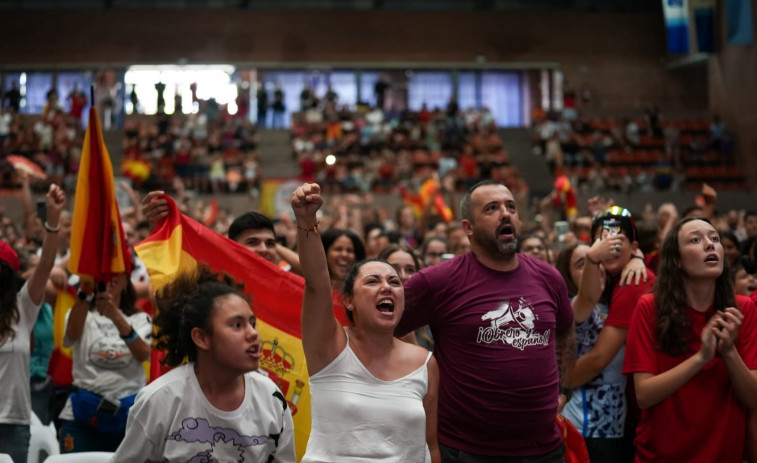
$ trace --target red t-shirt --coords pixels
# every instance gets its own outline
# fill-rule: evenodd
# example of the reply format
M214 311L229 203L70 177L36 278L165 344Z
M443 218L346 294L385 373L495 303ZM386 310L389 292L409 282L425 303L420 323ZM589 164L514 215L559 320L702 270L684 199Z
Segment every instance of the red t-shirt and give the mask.
M637 303L642 295L650 292L654 284L656 277L649 269L647 271L648 277L646 282L641 281L638 285L633 284L621 286L616 286L613 291L608 310L608 316L605 322L605 326L611 326L628 329L630 325L632 316Z
M741 463L745 444L745 408L739 401L732 387L726 365L722 357L717 356L674 393L658 404L642 411L635 441L636 451L635 462ZM676 356L667 355L657 348L656 325L657 308L652 294L642 297L635 311L628 336L624 366L624 374L639 372L659 374L672 369L699 350L701 331L714 313L714 309L704 312L688 309L695 338L691 343L689 352ZM749 370L757 370L757 308L748 297L736 296L737 303L744 316L737 343L737 349Z
M305 182L311 182L315 181L316 175L316 164L311 158L305 158L300 161L301 173L301 179Z
M477 168L478 163L475 157L471 156L461 156L459 163L465 178L473 178L475 174L476 166Z

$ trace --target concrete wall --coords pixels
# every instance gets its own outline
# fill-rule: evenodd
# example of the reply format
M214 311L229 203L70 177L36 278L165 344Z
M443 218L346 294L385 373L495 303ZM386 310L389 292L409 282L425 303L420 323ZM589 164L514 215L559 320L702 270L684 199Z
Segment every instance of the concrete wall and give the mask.
M728 129L737 134L736 145L738 156L747 178L753 179L757 178L757 117L757 46L753 44L746 46L727 46L727 28L725 12L725 2L718 2L720 5L717 44L718 53L709 59L709 105L713 113L720 114ZM752 1L752 23L757 25L757 5Z

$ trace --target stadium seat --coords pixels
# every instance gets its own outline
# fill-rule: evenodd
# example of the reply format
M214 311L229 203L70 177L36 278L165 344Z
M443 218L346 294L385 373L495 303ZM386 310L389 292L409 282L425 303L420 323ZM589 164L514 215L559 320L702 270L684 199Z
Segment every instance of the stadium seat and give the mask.
M57 439L57 432L52 422L44 426L35 413L32 413L31 418L30 431L31 435L27 460L28 463L41 463L44 461L49 461L49 456L59 454L59 443Z
M112 458L114 454L110 452L80 452L78 453L60 454L49 457L44 463L106 463Z

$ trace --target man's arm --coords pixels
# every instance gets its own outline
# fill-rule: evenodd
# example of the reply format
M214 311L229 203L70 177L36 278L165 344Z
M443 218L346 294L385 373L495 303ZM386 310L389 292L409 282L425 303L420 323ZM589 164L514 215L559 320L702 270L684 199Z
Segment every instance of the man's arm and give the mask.
M423 273L417 273L404 283L405 295L405 305L401 320L395 329L394 335L404 340L403 335L412 334L414 330L423 326L431 323L432 313L432 308L435 307L435 296L434 291Z
M572 325L566 332L556 334L556 350L559 376L561 385L567 387L575 369L577 345L575 327Z

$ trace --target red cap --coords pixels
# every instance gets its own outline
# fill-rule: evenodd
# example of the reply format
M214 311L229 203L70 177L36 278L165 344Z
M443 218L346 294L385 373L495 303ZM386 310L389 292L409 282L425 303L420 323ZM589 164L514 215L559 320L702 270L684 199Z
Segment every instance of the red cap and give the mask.
M17 252L6 242L0 239L0 260L6 263L13 269L17 272L21 271L20 270L20 263Z

